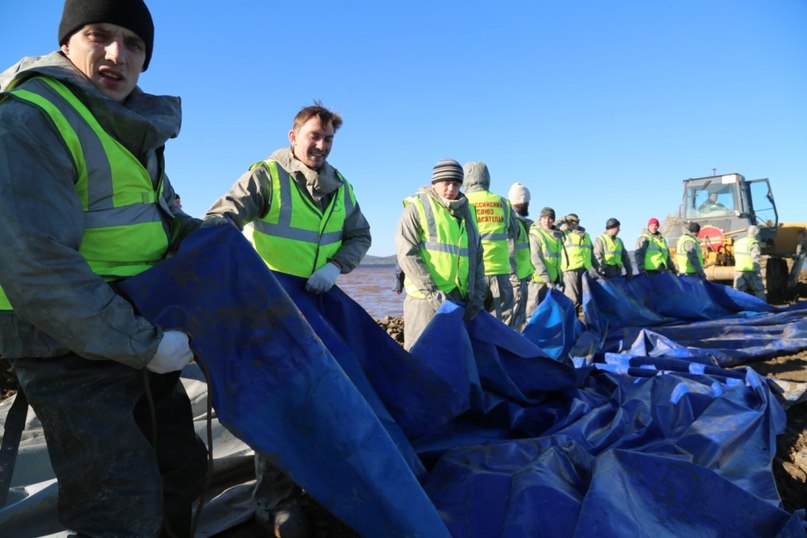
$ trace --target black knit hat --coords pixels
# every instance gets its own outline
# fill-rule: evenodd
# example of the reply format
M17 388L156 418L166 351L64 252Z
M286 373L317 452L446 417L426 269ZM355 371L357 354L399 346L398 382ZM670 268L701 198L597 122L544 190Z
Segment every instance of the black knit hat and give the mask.
M67 42L72 35L87 24L100 23L107 23L123 27L137 34L145 42L146 53L143 71L147 69L152 55L154 35L154 27L151 15L143 0L65 0L62 17L58 31L58 41L60 46Z
M444 159L435 164L433 170L431 183L433 184L438 182L449 181L462 183L464 178L464 174L462 166L455 160L451 159Z
M609 218L606 223L605 227L606 231L608 229L616 228L621 226L621 223L615 218Z

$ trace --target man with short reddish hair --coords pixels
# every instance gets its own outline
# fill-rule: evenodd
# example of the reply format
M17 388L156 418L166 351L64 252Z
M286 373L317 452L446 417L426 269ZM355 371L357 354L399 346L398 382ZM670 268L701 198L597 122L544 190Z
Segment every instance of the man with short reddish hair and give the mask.
M339 275L349 273L359 265L371 244L370 226L361 211L351 185L327 160L332 147L336 130L342 125L342 117L318 103L300 109L288 134L290 146L277 150L267 159L254 164L236 182L229 191L211 206L205 218L206 225L233 222L240 230L249 223L252 227L249 237L258 253L270 269L306 279L306 290L312 294L323 294L334 286ZM255 517L257 522L273 535L288 538L304 537L310 535L310 526L299 502L302 491L283 471L275 466L270 456L256 453Z

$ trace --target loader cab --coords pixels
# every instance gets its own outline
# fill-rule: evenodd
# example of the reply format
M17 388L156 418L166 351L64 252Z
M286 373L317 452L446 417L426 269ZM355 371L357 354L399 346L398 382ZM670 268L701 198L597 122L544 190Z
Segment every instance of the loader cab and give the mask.
M738 232L745 229L752 224L759 226L763 240L770 239L775 235L778 223L778 216L772 192L767 178L763 179L747 180L740 174L729 174L684 180L684 196L681 217L684 222L697 222L702 226L713 226L725 232Z

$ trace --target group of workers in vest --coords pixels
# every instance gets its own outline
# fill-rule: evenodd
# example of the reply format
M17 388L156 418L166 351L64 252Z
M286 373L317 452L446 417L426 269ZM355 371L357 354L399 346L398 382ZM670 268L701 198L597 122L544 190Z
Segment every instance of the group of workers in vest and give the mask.
M299 111L288 134L289 146L252 165L200 220L185 214L164 171L163 144L178 134L181 114L179 98L149 95L136 86L153 53L154 24L144 0L66 0L58 33L60 49L47 56L25 58L0 75L0 211L5 223L0 229L0 354L11 362L19 382L18 400L32 407L41 421L59 488L58 516L64 527L85 536L189 536L191 529L191 503L201 490L207 470L206 447L194 431L190 405L178 373L194 357L186 333L161 329L139 315L112 284L158 264L199 226L230 225L247 230L256 251L272 270L304 278L310 294L327 293L339 275L357 268L371 244L370 227L347 180L327 161L341 117L317 103ZM464 305L466 321L485 308L516 329L551 288L561 288L579 304L582 274L592 268L605 277L632 272L614 218L594 244L573 213L564 217L564 231L556 227L554 210L545 207L535 224L528 217L529 191L521 184L513 185L507 198L490 193L490 174L484 162L461 164L448 158L434 165L431 183L406 199L396 235L397 260L404 275L405 347L411 348L438 308L448 300ZM300 489L264 455L256 454L256 519L273 535L285 538L311 535L309 525L298 502ZM669 250L653 218L637 252L638 272L670 269ZM702 272L702 254L687 245L698 239L688 235L679 249L679 265L686 272ZM738 267L750 267L759 243L751 239L737 244ZM162 433L156 445L150 435L153 429Z
M571 213L557 221L552 207L543 207L537 221L529 220L530 191L520 181L511 185L507 199L490 192L490 173L484 162L470 162L462 166L456 160L446 159L434 165L431 183L406 200L396 234L397 268L403 274L407 295L404 301L404 347L410 350L444 300L466 305L466 319L471 319L482 307L516 330L521 330L527 319L552 288L561 291L581 310L583 274L593 279L634 276L634 266L619 234L621 223L615 218L608 218L604 231L593 240L581 225L578 215ZM637 239L634 255L636 273L643 274L676 270L667 241L661 233L659 219L651 218ZM736 269L735 288L765 297L759 270L759 244L756 227L751 227L748 237L735 243ZM705 277L703 253L698 236L700 225L691 222L676 244L676 260L679 274Z

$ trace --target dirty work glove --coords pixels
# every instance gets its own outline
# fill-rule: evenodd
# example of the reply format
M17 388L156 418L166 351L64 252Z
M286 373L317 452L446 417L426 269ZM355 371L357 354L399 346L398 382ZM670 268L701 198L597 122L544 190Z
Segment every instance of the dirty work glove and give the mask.
M233 221L227 217L218 215L214 215L205 218L201 224L201 228L224 225L231 224L229 225L234 225Z
M309 293L316 294L324 293L331 289L335 283L338 275L340 274L340 268L333 263L329 262L322 267L310 276L306 284L306 289Z
M163 337L158 346L157 351L152 359L146 366L148 370L160 374L181 370L182 368L194 358L193 354L189 346L189 340L187 335L183 332L174 330L164 332Z
M472 303L469 302L465 308L465 311L463 317L463 322L467 323L473 320L478 314L482 308L482 304Z

